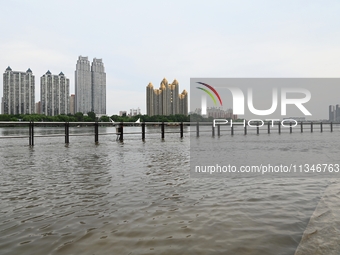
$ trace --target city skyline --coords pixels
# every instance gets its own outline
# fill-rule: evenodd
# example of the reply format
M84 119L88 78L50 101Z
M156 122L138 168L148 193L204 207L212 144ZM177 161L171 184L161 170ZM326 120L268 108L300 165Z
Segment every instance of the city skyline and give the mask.
M34 113L44 114L50 116L80 112L86 114L89 112L94 112L99 115L106 115L106 74L104 70L104 65L101 59L94 58L90 68L90 62L87 57L79 56L76 66L75 77L75 81L79 86L75 85L75 90L74 94L70 93L70 79L65 76L63 72L60 72L59 75L53 75L49 70L40 77L40 101L36 101L29 112L25 112L21 110L11 111L16 114L27 113L33 114ZM158 111L159 105L155 106L153 110L149 112L150 116L157 115L166 115L181 114L188 115L188 94L185 89L179 95L179 85L176 79L170 85L164 77L161 83L160 89L152 89L153 93L163 92L164 102L162 101L166 105L163 110ZM9 92L9 84L14 85L10 83L5 83L7 73L12 71L9 65L3 74L5 87ZM7 106L3 99L7 97L1 96L1 114ZM79 105L77 105L76 94L87 94L83 99L83 107L80 102L82 97L78 95L78 101ZM31 94L35 95L35 80L33 75L32 81L33 93L31 91L29 96L31 99ZM33 74L30 68L25 72L19 72L15 71L14 74ZM143 114L138 105L137 110L130 108L130 112L135 111L139 114ZM86 97L92 100L84 100ZM86 108L92 108L88 112ZM146 104L148 104L148 100L146 97ZM34 95L32 101L35 101ZM137 114L129 114L132 116ZM145 96L148 97L148 92Z
M1 113L10 114L24 114L39 113L51 116L71 113L72 106L70 105L75 99L75 95L70 93L69 88L70 86L69 79L64 76L63 72L60 72L59 75L54 75L48 70L40 79L40 90L41 92L40 101L35 102L34 96L35 86L35 77L29 67L26 72L22 71L13 71L9 65L3 74L3 84L5 84L1 101ZM150 116L155 115L159 115L188 114L188 102L187 91L185 90L180 94L178 94L179 88L176 78L171 84L165 78L161 81L159 89L154 89L151 82L148 84L146 92L146 105L147 110L146 114ZM105 74L102 59L98 59L94 58L91 67L91 86L93 86L94 71L98 71L99 75L104 74L104 76L97 78L104 80L104 91L106 87L105 82L106 74ZM340 111L339 104L334 105L329 105L328 110L328 118L322 119L336 122L340 117ZM81 59L89 62L87 57L79 56L78 62ZM91 87L91 98L94 91ZM32 90L27 91L30 84ZM11 95L11 100L5 99ZM186 98L186 103L180 100ZM148 99L152 93L152 100ZM26 103L28 99L33 102ZM51 91L46 91L49 86ZM141 113L139 106L137 111ZM316 118L310 118L310 120L316 120ZM12 91L8 88L12 86ZM171 104L166 104L171 100ZM334 103L334 94L332 100ZM20 97L16 96L20 93ZM177 94L179 97L173 96ZM192 111L195 113L197 109ZM92 103L92 110L94 104ZM73 114L76 112L72 110Z

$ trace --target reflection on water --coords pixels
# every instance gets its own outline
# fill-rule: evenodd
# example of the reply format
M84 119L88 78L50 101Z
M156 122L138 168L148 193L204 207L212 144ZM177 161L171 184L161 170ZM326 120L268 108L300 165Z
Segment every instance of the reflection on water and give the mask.
M114 136L100 136L100 145L94 145L94 137L71 137L68 147L63 142L63 137L45 138L36 138L34 148L29 148L27 139L0 140L1 185L0 226L0 254L207 254L293 254L321 194L328 184L328 180L302 179L189 179L189 135L181 140L178 134L167 134L164 143L160 139L160 133L147 135L146 143L141 142L140 135L129 135L123 144L116 142ZM2 128L2 135L25 134L26 129ZM41 134L45 132L63 133L63 128L36 128L36 133ZM88 128L71 128L71 133L88 132ZM101 128L100 132L113 132L113 128ZM137 128L126 128L126 132L140 130Z

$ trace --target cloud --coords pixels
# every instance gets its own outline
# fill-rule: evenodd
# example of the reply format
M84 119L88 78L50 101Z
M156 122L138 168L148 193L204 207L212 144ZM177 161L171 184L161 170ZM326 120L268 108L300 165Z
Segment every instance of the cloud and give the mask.
M172 1L168 3L150 2L112 3L104 0L101 5L74 1L65 6L65 2L55 1L42 5L38 1L22 4L10 1L7 6L10 11L3 13L3 18L11 26L5 26L0 38L1 59L0 64L4 70L9 65L15 70L26 70L30 67L36 77L37 102L39 93L39 77L49 70L53 73L63 72L70 79L71 93L74 93L74 73L77 59L79 55L102 58L107 75L107 96L111 101L107 100L107 112L114 112L139 106L145 111L145 88L150 81L156 88L165 76L169 82L176 78L180 84L180 90L189 90L190 77L338 77L340 51L339 47L340 37L337 28L340 22L337 14L340 8L339 4L323 4L316 2L301 2L283 3L267 1L261 4L250 1L235 2L221 1L205 3ZM57 13L64 13L63 17L51 15L45 11L46 6ZM78 10L81 3L82 9Z

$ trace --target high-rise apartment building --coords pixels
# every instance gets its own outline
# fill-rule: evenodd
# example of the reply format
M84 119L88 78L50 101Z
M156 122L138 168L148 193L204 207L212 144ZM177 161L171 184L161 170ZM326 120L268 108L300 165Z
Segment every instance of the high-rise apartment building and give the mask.
M340 106L338 103L335 107L334 120L336 122L340 122Z
M40 78L41 90L40 96L41 98L41 113L49 116L53 116L61 114L66 114L70 113L69 104L69 81L61 71L59 75L52 75L50 71L48 71Z
M94 58L90 68L90 62L87 57L79 56L76 67L75 76L75 112L79 112L86 113L93 111L97 114L106 114L106 74L104 70L104 65L102 59L98 59Z
M92 111L92 92L91 75L90 62L88 61L88 57L85 57L79 56L76 66L75 77L75 103L76 107L75 111L78 112L87 113Z
M336 106L332 105L329 106L329 121L335 122L339 123L340 121L340 106L338 103Z
M159 89L154 89L152 83L149 83L146 89L146 97L147 111L147 115L151 116L156 115L166 115L164 116L170 115L181 114L188 115L188 94L186 90L179 94L179 82L175 79L170 85L164 77L161 83Z
M12 71L12 70L9 66L3 75L3 114L31 114L35 113L35 78L31 70L29 69L25 72Z
M332 105L330 105L329 108L329 121L334 121L336 117L335 114L336 116L335 107Z
M103 59L98 59L94 58L91 67L92 89L92 111L97 114L106 114L106 74L104 70L104 66L102 60Z
M141 111L139 107L136 109L130 109L130 113L129 116L132 116L141 115Z

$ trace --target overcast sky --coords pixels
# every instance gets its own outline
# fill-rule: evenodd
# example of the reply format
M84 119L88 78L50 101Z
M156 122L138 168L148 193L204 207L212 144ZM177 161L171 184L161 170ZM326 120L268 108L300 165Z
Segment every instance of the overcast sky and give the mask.
M15 71L25 71L30 67L36 77L36 101L40 101L40 78L48 69L55 75L61 71L70 79L71 87L70 93L74 93L74 73L78 56L88 56L91 61L94 57L103 59L107 76L107 111L109 115L116 114L121 110L140 107L144 114L146 109L145 95L146 87L150 81L158 88L161 81L165 76L170 83L176 78L180 84L180 93L183 89L190 90L190 77L340 77L340 1L211 1L136 1L75 1L36 1L8 1L0 0L2 8L0 19L2 26L0 37L0 65L4 72L8 65ZM0 88L2 95L2 78Z

